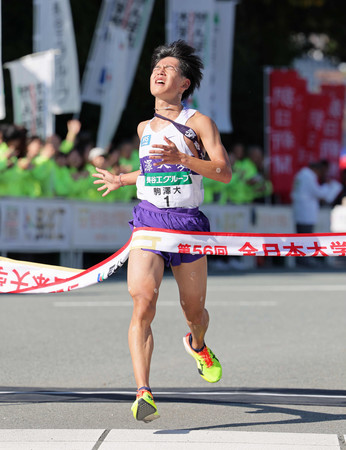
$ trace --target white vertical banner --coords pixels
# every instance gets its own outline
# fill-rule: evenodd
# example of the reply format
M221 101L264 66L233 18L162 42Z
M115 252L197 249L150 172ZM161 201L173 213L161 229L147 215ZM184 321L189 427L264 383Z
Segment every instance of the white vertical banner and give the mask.
M103 107L103 101L107 99L107 91L118 92L117 108L123 111L131 89L152 11L154 0L103 0L97 23L82 82L82 101L100 105ZM126 33L127 41L126 78L122 80L122 71L117 69L116 73L112 74L111 83L109 83L107 68L109 64L106 53L112 58L112 65L121 64L124 60L123 49L119 47L117 39L113 39L114 48L110 49L113 32L109 33L110 23L120 28ZM116 131L121 115L114 122L114 132Z
M106 148L111 141L116 129L116 127L120 120L124 105L126 101L125 96L125 89L119 89L119 86L126 86L127 74L128 50L128 41L126 31L110 22L107 32L108 39L104 49L104 53L106 60L104 67L104 81L101 96L102 105L98 130L97 137L97 147ZM115 48L117 52L117 60L113 56Z
M0 120L4 119L6 115L5 108L4 87L3 79L2 60L2 17L1 10L2 12L1 5L1 0L0 1Z
M181 38L196 49L197 54L201 57L205 67L201 86L191 98L191 105L212 118L216 123L221 132L230 133L232 129L230 114L231 82L234 29L236 0L201 0L197 2L193 0L166 0L167 12L166 39L169 43Z
M190 45L195 48L196 52L201 58L204 64L203 78L200 88L195 92L190 100L191 106L197 109L204 114L211 116L211 90L213 71L213 57L212 52L213 48L215 27L214 28L215 5L215 0L200 0L197 2L194 0L167 0L167 8L166 39L168 43L181 39L185 41Z
M216 6L214 26L215 26L213 53L214 57L213 62L212 91L211 96L211 116L216 123L220 132L225 133L231 133L233 130L231 119L231 88L233 57L233 49L235 22L236 8L237 1L233 0L216 0L215 6Z
M46 50L55 49L59 51L56 53L55 68L55 75L53 97L53 114L61 114L80 111L80 86L78 62L74 31L69 0L34 0L34 15L33 48L34 52L41 52Z
M127 82L125 86L119 86L119 89L125 89L125 97L127 97L132 85L145 37L151 14L154 0L103 0L97 23L82 82L82 100L89 103L98 104L102 103L100 95L104 89L105 77L105 69L106 59L104 49L109 39L108 26L112 23L126 31L128 38L128 50L129 54L127 70ZM118 49L115 46L113 56L116 61Z
M52 94L54 75L54 62L55 52L52 50L49 51L28 55L20 59L5 64L4 67L10 69L14 115L14 122L18 125L23 125L28 131L30 135L38 135L43 139L54 133L54 117L52 113Z

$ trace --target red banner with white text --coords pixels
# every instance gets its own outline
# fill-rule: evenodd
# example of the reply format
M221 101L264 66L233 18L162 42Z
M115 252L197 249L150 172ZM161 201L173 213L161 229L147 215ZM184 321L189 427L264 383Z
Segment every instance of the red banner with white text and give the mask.
M321 91L328 99L328 104L319 149L320 159L324 159L328 160L330 165L329 176L333 178L339 178L339 160L342 147L342 126L344 110L345 94L345 85L321 85Z
M271 165L271 180L273 184L274 191L280 198L281 202L286 203L290 201L290 193L294 175L297 169L297 158L299 150L301 146L303 129L302 124L304 120L306 97L306 82L298 76L297 72L293 70L278 69L269 71L269 149Z
M336 84L322 85L319 93L308 93L307 88L307 83L295 70L281 69L268 69L268 75L267 124L271 179L274 191L280 202L289 203L293 179L298 170L312 162L324 159L329 162L329 178L339 179L339 161L342 145L342 127L345 97L345 86Z
M307 165L313 161L318 161L320 158L320 153L319 149L323 133L324 125L330 100L328 96L323 94L319 94L307 93L306 105L305 124L304 122L305 128L303 134L303 142L297 160L297 170Z

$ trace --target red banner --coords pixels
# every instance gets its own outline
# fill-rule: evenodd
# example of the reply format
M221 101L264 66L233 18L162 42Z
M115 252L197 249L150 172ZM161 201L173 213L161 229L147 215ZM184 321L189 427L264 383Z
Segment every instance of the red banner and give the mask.
M308 165L311 162L320 160L320 152L319 150L322 137L324 124L326 117L328 108L330 101L328 96L323 94L317 94L307 93L305 121L305 128L303 138L303 144L298 155L297 166L298 170L303 167Z
M322 85L321 88L322 94L325 94L328 98L328 105L319 148L320 159L326 159L329 161L330 165L329 175L333 178L339 178L339 160L342 147L342 126L344 110L345 94L345 85Z
M330 163L329 177L339 179L339 160L342 147L342 126L345 97L345 86L336 84L322 85L320 94L307 93L306 80L300 78L296 70L277 69L269 71L268 126L271 176L274 192L282 203L289 203L293 179L297 171L311 162L326 159Z
M271 180L273 184L274 192L280 197L280 201L285 203L290 202L290 193L294 176L297 170L298 159L298 154L302 145L304 126L304 119L306 99L306 81L299 77L296 71L292 70L281 70L271 70L269 74L269 118L270 122L269 133L269 149L271 165Z

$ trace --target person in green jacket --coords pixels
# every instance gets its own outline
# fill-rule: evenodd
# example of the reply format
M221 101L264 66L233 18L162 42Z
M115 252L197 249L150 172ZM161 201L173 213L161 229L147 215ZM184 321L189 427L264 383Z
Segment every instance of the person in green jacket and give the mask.
M2 132L2 140L0 152L0 169L1 173L0 182L0 196L25 196L27 191L27 179L22 167L17 164L19 158L22 158L25 154L25 145L27 132L25 128L14 125L8 125L3 127Z
M85 168L89 174L88 178L85 181L85 186L84 199L89 201L106 202L112 202L121 200L119 193L114 192L114 195L108 199L103 198L101 199L94 187L92 174L95 172L95 166L100 167L105 169L109 167L108 166L106 155L106 150L100 147L93 147L89 152L88 158L88 162L85 167Z
M56 164L54 159L56 154L58 153L61 142L61 140L56 134L47 138L39 154L33 161L34 168L33 169L33 175L37 181L41 184L42 193L42 197L51 198L55 196L54 185L54 173L56 168Z
M120 173L128 173L133 172L139 169L140 165L139 154L139 145L138 136L133 137L135 138L130 139L126 139L121 142L118 147L120 151L119 166ZM137 190L135 185L129 187L122 195L120 199L125 202L129 202L137 198Z
M61 152L57 152L54 159L53 172L53 192L55 197L68 197L69 193L73 186L74 180L71 172L68 166L67 161L67 155Z

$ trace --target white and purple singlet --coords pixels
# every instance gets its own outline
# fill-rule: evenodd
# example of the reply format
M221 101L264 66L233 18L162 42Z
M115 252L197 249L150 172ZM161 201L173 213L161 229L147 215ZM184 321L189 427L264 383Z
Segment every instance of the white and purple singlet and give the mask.
M164 128L157 132L153 131L151 127L151 121L147 124L142 135L139 151L141 173L138 177L137 182L137 197L142 200L146 200L152 204L159 208L196 208L203 202L204 194L202 176L181 165L166 164L159 166L153 166L156 161L149 158L151 154L149 152L154 144L166 145L164 138L165 137L174 142L179 151L189 155L194 156L185 141L183 132L177 129L177 125L185 125L188 119L194 115L196 110L187 108L182 110L178 117L174 122L176 125L170 123Z

